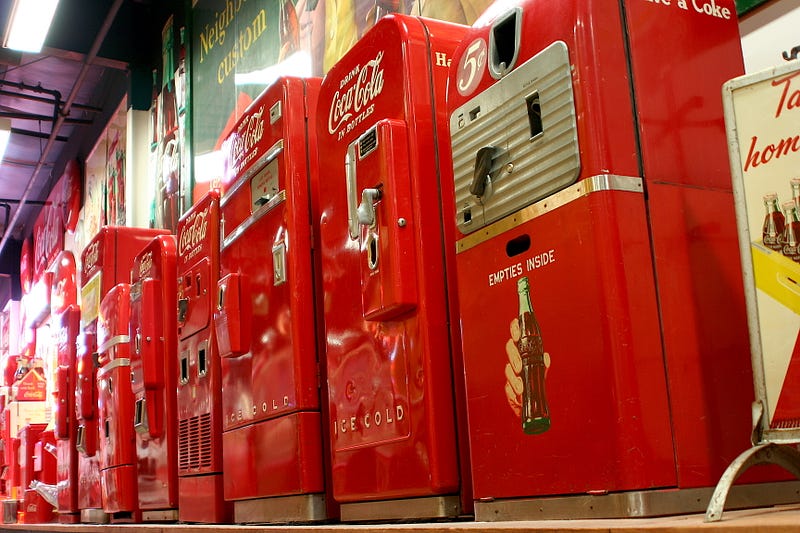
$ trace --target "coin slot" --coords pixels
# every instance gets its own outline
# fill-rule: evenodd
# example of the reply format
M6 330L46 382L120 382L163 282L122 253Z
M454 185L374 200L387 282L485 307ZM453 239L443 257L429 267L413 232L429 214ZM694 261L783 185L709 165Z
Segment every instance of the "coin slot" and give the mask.
M481 112L481 110L480 106L479 106L469 111L469 115L470 121L473 121L480 117Z
M180 362L180 383L184 384L188 383L189 379L189 362L188 351L184 351L181 355Z

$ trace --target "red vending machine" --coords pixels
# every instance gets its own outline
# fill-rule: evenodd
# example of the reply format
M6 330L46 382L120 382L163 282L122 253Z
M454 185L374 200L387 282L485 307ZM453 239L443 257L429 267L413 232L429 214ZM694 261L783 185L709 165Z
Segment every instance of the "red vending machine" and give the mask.
M22 523L30 524L45 523L54 521L58 502L56 482L57 468L57 452L55 444L55 435L53 430L44 430L39 434L33 450L32 463L33 473L24 494Z
M101 303L97 324L98 366L96 375L98 396L98 411L100 434L99 443L101 492L103 509L113 521L131 520L138 521L139 517L137 482L137 459L134 431L134 409L132 359L133 353L131 333L131 284L120 283L107 292Z
M37 503L50 508L46 510L43 509L47 521L52 518L53 508L30 488L31 483L38 480L35 470L36 446L47 425L37 423L24 425L19 431L18 437L20 442L19 451L20 485L20 492L18 496L22 503L20 507L21 515L21 522L28 523L25 513L29 506L34 513L34 520L39 517L36 512L38 508Z
M108 520L102 505L98 445L100 428L98 424L97 357L97 322L103 297L119 283L129 282L133 259L140 250L157 235L165 234L166 230L109 226L104 226L82 251L81 272L81 332L77 347L77 359L76 408L78 423L76 445L79 451L78 467L79 487L79 504L82 522L103 522Z
M458 407L454 402L454 364L459 345L456 320L451 320L454 228L443 225L446 197L452 196L445 102L448 64L467 27L401 15L382 18L326 75L320 93L317 123L319 161L325 165L320 178L320 226L331 431L334 497L341 503L342 520L354 520L453 517L470 511L468 498L462 503L458 494L470 485L460 469L465 463L465 449L458 441Z
M178 382L177 386L178 432L179 517L182 522L228 523L233 519L232 504L224 500L222 461L222 387L220 361L212 320L219 277L219 206L220 196L218 191L209 191L180 220L178 226L177 292L178 298Z
M176 269L177 251L175 235L163 235L154 238L134 259L131 277L131 292L130 297L131 313L130 332L132 344L131 361L131 376L134 398L133 424L130 430L135 432L139 504L143 521L174 521L178 519L178 443L177 388L177 273Z
M457 267L476 519L528 518L670 514L703 510L722 471L747 444L753 396L744 301L720 90L723 82L743 72L739 36L733 0L678 2L497 1L477 23L453 57L448 99L455 183L455 223L458 229ZM770 500L767 486L750 491L753 502Z
M56 398L54 415L54 432L56 441L57 465L58 520L62 523L76 523L80 521L80 509L78 505L78 492L79 480L78 476L77 423L75 405L75 386L77 382L77 349L76 345L80 326L80 309L77 304L77 268L73 252L65 251L58 256L55 264L51 303L52 324L57 353L56 377L53 389Z
M312 251L311 195L317 175L311 152L316 143L310 125L313 119L319 87L319 79L281 78L268 87L247 109L226 142L230 175L221 204L220 278L215 299L214 323L222 370L223 448L223 478L225 499L233 501L235 522L307 522L329 519L335 511L327 501L320 393L321 382L317 344L317 293Z

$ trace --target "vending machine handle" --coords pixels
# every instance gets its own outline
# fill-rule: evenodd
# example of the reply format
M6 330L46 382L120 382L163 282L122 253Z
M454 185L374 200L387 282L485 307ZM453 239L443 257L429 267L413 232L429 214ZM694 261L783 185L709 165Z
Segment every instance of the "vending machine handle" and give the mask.
M469 192L476 197L481 198L485 194L487 185L491 185L491 172L493 164L499 150L495 147L491 146L487 146L479 149L476 155L475 166Z

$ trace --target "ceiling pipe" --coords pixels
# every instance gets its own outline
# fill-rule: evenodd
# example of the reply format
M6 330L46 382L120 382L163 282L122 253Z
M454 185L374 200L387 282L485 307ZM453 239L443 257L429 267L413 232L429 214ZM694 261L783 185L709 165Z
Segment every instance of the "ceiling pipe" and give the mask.
M8 240L13 232L13 228L17 221L36 181L37 174L45 164L46 158L56 141L57 136L84 81L91 65L98 53L101 45L111 27L124 0L115 0L97 34L90 50L86 56L73 86L54 125L50 135L36 166L20 200L20 204L10 222L4 229L2 238L0 242L0 255L2 255ZM60 94L56 98L60 100Z
M21 92L13 92L0 89L0 96L5 96L43 103L49 105L56 105L56 100L54 99L28 94ZM99 113L103 111L102 108L85 104L77 103L73 103L72 108L83 110L88 112Z

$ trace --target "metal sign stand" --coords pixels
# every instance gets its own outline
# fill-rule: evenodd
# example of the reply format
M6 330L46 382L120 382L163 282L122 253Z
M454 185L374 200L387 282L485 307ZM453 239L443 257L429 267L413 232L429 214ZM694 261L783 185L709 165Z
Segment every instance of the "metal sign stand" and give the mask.
M786 324L796 324L800 309L800 296L796 288L800 272L797 260L788 253L780 233L768 236L762 198L769 218L768 197L777 204L777 193L784 196L800 165L800 153L790 147L800 139L800 107L794 104L800 94L800 61L792 62L731 80L723 86L723 100L742 264L751 348L751 360L756 398L753 407L752 447L737 457L724 472L712 496L705 515L705 522L719 521L731 487L738 477L751 466L765 463L779 465L800 479L800 404L800 397L795 393L797 370L800 339L790 344L795 335ZM793 184L794 214L790 203L784 207L793 217L800 213L800 200ZM775 372L777 367L786 372ZM790 321L780 319L790 317Z

